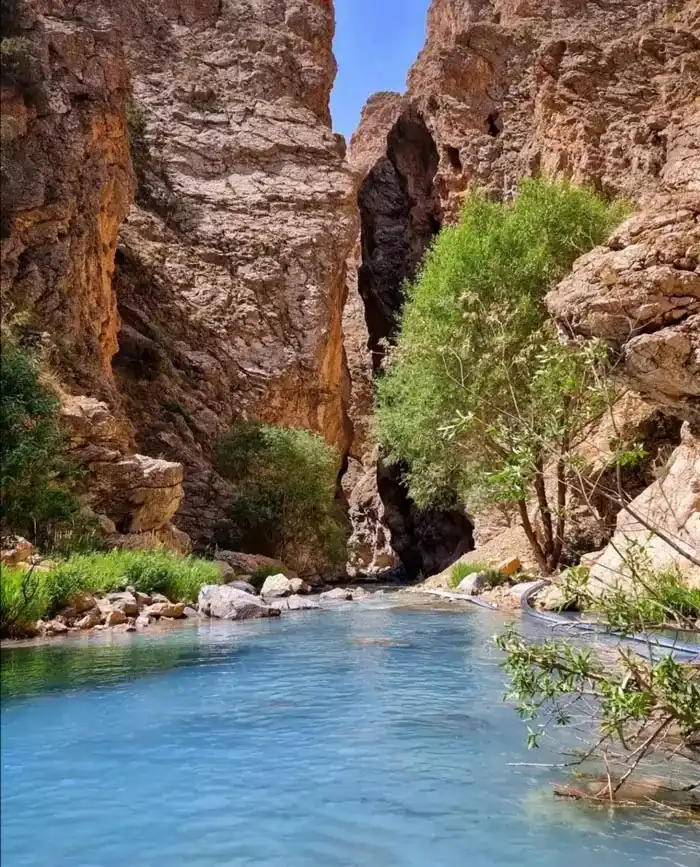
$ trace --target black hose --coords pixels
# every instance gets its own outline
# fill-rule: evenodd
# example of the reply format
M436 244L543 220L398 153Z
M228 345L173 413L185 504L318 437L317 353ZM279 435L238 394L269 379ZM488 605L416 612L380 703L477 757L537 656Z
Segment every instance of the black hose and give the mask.
M686 662L700 662L700 644L689 644L659 637L652 636L646 633L638 633L630 635L626 635L599 624L585 622L579 619L570 619L559 614L539 612L530 605L532 597L549 583L545 581L540 581L524 592L521 598L521 608L526 615L536 620L556 626L572 627L582 632L615 636L623 643L642 644L658 649L671 650L674 657L687 657Z

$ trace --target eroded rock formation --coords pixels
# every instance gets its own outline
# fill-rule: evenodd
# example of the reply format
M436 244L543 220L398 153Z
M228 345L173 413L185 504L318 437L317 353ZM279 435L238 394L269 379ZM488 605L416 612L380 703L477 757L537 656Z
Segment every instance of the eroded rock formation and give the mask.
M393 550L410 575L438 571L472 546L471 522L462 511L419 510L411 500L402 481L402 467L385 466L374 447L371 400L371 378L380 374L386 347L394 341L404 299L404 283L413 277L427 248L442 226L442 207L434 181L439 162L438 151L422 116L408 101L393 93L377 94L366 106L361 124L350 145L349 160L361 180L357 197L361 229L354 262L350 262L347 306L344 323L353 388L350 411L356 433L350 458L360 462L361 468L346 479L353 531L350 562L369 572L390 564L389 550ZM364 323L359 323L356 310L364 308Z
M570 278L549 297L550 308L569 337L603 337L618 355L627 383L665 410L697 423L699 382L698 187L700 176L700 8L695 0L652 0L643 4L620 0L603 3L584 0L433 0L429 13L426 44L410 72L405 94L378 94L369 101L348 155L363 177L359 206L370 204L374 220L363 219L363 245L358 274L359 295L365 298L370 347L374 323L382 323L381 337L389 336L394 323L384 314L393 299L383 275L395 273L399 297L401 279L415 267L412 251L429 242L427 220L454 221L467 190L478 186L498 198L509 198L520 179L542 173L591 185L605 195L627 198L640 212L618 231L608 246L583 258ZM395 191L392 155L412 145L418 126L430 153L430 186L411 196L417 220L401 217L404 200ZM367 365L358 371L350 353L353 380L366 393ZM363 416L363 401L352 398L351 414ZM348 341L363 339L361 334L348 327ZM368 286L390 303L378 305ZM410 133L401 118L411 118ZM405 241L410 232L416 247Z
M334 25L332 4L325 0L132 0L79 3L19 0L14 28L29 62L16 81L3 76L3 203L2 288L23 339L39 344L66 391L104 401L119 431L121 460L104 462L101 478L139 450L184 473L185 501L174 521L202 545L214 537L225 508L228 489L211 467L217 437L235 420L247 416L312 428L345 453L352 436L346 410L349 388L341 325L345 291L345 261L356 236L355 186L344 161L344 141L331 132L328 102L336 67L331 48ZM117 521L130 533L139 522L135 513ZM152 477L149 458L133 457L130 474L137 463ZM118 502L121 481L111 478Z

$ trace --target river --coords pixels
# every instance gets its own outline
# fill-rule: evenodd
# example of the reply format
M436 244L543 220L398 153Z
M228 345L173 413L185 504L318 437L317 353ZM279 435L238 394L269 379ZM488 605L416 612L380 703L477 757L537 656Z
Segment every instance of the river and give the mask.
M605 867L700 864L700 831L694 825L668 822L638 811L616 813L553 799L550 786L555 771L512 763L553 760L548 752L527 753L522 723L502 700L503 678L490 638L503 621L478 608L459 614L385 606L349 605L328 613L311 612L240 624L214 622L171 630L168 634L78 638L40 647L4 649L2 656L2 867L367 867Z

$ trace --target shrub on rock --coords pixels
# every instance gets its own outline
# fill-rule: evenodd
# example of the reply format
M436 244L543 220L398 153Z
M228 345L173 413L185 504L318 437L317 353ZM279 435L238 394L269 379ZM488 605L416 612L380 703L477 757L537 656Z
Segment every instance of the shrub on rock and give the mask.
M290 428L253 422L243 422L233 427L220 442L217 457L217 470L235 484L235 493L228 509L229 528L222 532L221 544L229 548L253 552L282 560L298 570L305 569L312 563L322 561L330 565L344 562L346 537L342 517L335 500L337 478L340 466L340 454L319 436L301 428Z

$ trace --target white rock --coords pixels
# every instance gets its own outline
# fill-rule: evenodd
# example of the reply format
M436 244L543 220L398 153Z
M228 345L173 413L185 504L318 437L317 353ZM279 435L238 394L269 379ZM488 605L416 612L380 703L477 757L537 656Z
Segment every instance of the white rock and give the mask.
M292 591L291 580L281 573L266 578L261 591L261 595L268 598L283 597L291 595Z
M257 597L238 589L233 588L228 585L205 585L200 589L198 604L200 614L216 618L234 620L269 617L278 615L279 611L273 609Z

